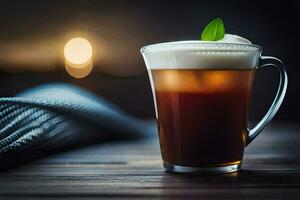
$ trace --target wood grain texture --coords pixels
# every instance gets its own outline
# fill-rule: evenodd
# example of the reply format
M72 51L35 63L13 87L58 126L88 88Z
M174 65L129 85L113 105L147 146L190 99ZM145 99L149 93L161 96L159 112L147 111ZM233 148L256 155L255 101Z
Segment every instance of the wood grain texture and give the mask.
M277 122L266 128L263 132L246 150L244 159L243 168L240 172L223 175L196 175L176 174L165 172L162 167L159 148L158 139L152 139L133 141L127 141L99 144L54 155L44 159L38 160L31 164L25 165L18 168L0 172L0 199L49 199L54 197L58 199L72 198L79 199L119 198L126 199L243 199L300 199L300 126L296 123L282 123Z

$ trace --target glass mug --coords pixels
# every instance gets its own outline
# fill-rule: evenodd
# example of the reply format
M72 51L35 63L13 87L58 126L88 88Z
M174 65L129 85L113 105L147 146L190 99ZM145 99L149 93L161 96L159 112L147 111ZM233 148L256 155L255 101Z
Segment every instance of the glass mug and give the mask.
M145 46L141 50L148 72L153 94L158 128L161 152L164 166L168 171L188 173L196 172L228 173L240 170L244 152L244 147L250 144L251 142L273 118L282 103L286 92L288 80L284 65L279 59L273 57L261 56L262 48L256 45L245 44L204 42L196 41L182 41L178 42L163 43ZM247 117L254 78L256 70L268 66L272 66L278 69L280 78L277 94L270 108L266 114L253 129L247 129Z

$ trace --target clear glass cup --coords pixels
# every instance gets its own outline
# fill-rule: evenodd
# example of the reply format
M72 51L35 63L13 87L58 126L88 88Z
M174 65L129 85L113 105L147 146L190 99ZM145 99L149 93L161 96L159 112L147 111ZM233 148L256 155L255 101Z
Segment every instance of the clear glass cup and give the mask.
M168 171L189 173L198 172L227 173L239 170L243 159L244 149L261 131L272 119L282 103L286 92L288 80L284 65L279 59L267 56L261 56L262 50L261 46L246 44L224 43L193 41L182 41L178 42L163 43L145 46L141 50L148 72L153 93L163 165ZM253 129L248 129L247 115L251 97L254 77L257 70L269 66L277 68L280 76L277 94L270 108L266 114Z

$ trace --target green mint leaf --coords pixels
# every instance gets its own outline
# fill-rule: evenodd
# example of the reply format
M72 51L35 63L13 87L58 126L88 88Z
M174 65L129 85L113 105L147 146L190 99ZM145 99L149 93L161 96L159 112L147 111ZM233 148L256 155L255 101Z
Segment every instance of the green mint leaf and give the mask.
M213 20L205 27L205 28L201 35L201 40L206 41L216 41L224 38L225 33L225 29L224 24L222 20L223 19L217 18Z

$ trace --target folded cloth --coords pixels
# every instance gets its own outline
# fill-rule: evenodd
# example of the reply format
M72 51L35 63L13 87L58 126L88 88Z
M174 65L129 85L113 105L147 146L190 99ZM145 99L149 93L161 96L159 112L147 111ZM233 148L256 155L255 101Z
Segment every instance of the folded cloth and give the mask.
M33 88L23 92L14 97L0 98L0 157L11 152L15 152L19 153L24 150L49 149L53 149L66 146L75 143L105 139L111 139L117 137L128 138L143 137L153 134L153 127L143 121L130 116L114 105L103 99L81 88L67 84L57 84L49 84Z

